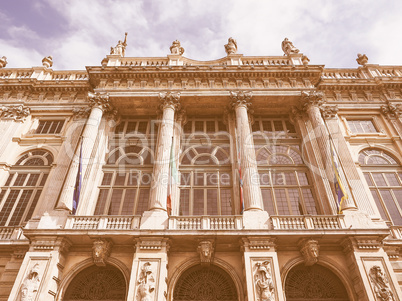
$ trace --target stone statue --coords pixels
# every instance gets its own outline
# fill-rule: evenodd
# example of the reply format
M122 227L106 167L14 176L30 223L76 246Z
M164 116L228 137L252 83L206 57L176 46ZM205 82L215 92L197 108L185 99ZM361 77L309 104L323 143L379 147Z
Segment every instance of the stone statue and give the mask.
M258 262L254 265L256 270L254 276L255 285L258 298L257 301L276 301L274 289L274 284L272 280L272 276L269 261L265 261L263 262Z
M171 54L176 55L181 55L184 53L184 49L185 48L181 47L180 41L176 40L175 40L170 47Z
M197 250L200 255L201 264L204 265L209 265L212 259L213 252L214 250L212 241L201 241L198 246Z
M2 68L6 67L7 63L7 58L4 56L0 58L0 68Z
M365 53L364 55L363 53L363 55L359 53L358 55L357 53L357 58L356 60L359 65L365 66L368 62L368 58Z
M137 301L153 301L153 297L151 295L154 290L155 290L155 286L154 284L155 282L151 268L151 263L149 262L145 262L147 263L144 263L141 269L141 273L139 277L138 284L138 289L137 293L138 297Z
M288 38L285 38L282 42L282 50L283 50L285 55L295 54L299 53L299 49L296 48L291 41L288 40Z
M369 276L373 286L376 298L379 300L384 301L393 301L395 300L393 294L393 293L389 286L388 282L385 277L379 266L375 265L370 269Z
M30 272L25 279L22 284L20 292L21 292L21 296L20 300L23 301L33 301L35 298L35 294L38 290L40 282L39 273L39 264L35 264L32 268Z
M48 68L52 67L53 65L53 60L52 56L48 56L44 58L43 57L42 63L43 67Z
M225 50L228 55L237 53L237 44L236 40L234 40L231 36L228 40L228 44L225 45Z
M123 42L120 39L118 42L116 46L111 48L110 54L113 55L119 55L123 57L125 56L125 51L127 44L127 31L125 34L125 38Z
M302 240L300 244L301 248L300 251L302 254L304 258L305 264L306 266L310 266L314 264L318 261L319 252L319 248L317 240L313 240L309 239L311 240Z
M108 241L105 239L98 239L93 242L93 248L92 246L93 254L93 260L96 266L104 266L106 265L106 261L110 254L111 248L112 243Z

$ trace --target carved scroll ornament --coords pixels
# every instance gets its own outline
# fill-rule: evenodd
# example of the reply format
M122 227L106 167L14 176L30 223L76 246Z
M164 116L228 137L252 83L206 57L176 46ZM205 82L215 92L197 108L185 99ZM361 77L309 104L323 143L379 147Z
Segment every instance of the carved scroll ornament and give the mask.
M375 265L370 269L369 276L372 283L372 285L374 289L376 300L385 301L393 301L395 300L391 288L390 288L387 280L384 275L384 274L379 266Z
M275 293L274 282L273 284L271 269L269 261L265 261L263 262L257 262L254 267L255 272L254 273L254 283L256 288L257 296L257 301L276 301Z
M35 264L23 282L23 283L20 290L21 296L20 300L23 301L31 301L35 300L35 296L39 288L40 280L41 282L39 275L39 264Z
M111 242L106 240L107 239L98 239L93 242L93 248L92 246L93 254L93 260L95 265L100 266L106 266L106 261L109 256L111 251L112 244Z
M385 105L381 106L381 109L383 113L386 117L388 119L398 118L402 116L402 106L399 104L393 104L389 102Z
M155 288L155 281L151 267L151 263L149 262L145 262L142 267L138 282L137 297L137 301L151 301L153 300L152 293L154 292Z
M11 119L18 122L24 122L27 117L29 116L30 112L30 108L26 107L23 105L17 105L13 106L6 106L0 107L0 118L9 119Z

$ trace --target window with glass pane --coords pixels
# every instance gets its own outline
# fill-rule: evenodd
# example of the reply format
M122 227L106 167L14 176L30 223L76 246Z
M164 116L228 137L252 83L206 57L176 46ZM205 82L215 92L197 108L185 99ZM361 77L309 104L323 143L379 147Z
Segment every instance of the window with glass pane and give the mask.
M4 185L1 189L0 196L0 226L16 226L23 225L31 218L45 184L50 169L50 165L53 161L53 157L49 152L42 150L37 150L23 154L12 168Z
M378 131L375 127L373 121L371 120L348 120L348 125L352 133L377 133Z
M40 119L39 124L35 132L35 134L58 134L60 133L62 129L64 124L64 120L41 120Z
M402 168L395 158L383 151L378 149L367 149L360 152L359 157L359 162L364 173L364 177L383 220L387 221L396 225L402 225L402 174L401 172Z
M272 118L260 117L256 116L258 117L254 117L254 122L252 126L252 130L254 139L269 138L275 137L279 139L282 138L293 138L297 136L295 127L290 121L289 119L285 118Z
M232 185L230 155L229 141L224 123L220 119L200 120L190 117L188 121L183 128L184 133L182 141L182 154L180 160L180 203L178 211L179 215L230 215L234 214L232 204ZM203 139L208 132L208 143L203 143L202 139L197 139L197 134L202 134Z

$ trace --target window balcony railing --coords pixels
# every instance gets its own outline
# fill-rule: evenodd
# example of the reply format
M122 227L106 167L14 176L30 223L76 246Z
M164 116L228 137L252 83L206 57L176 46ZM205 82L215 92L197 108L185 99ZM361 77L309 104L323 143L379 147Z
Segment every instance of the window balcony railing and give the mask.
M243 229L243 221L242 216L175 216L169 218L169 229L176 230L239 230Z
M15 240L26 239L22 233L22 227L0 227L0 241L9 240Z
M293 230L304 229L342 229L346 228L343 216L323 216L325 215L317 216L310 216L306 215L304 216L271 216L272 225L274 230L283 230L289 229Z
M65 228L66 229L99 230L127 230L138 229L140 224L140 216L72 216L68 218Z

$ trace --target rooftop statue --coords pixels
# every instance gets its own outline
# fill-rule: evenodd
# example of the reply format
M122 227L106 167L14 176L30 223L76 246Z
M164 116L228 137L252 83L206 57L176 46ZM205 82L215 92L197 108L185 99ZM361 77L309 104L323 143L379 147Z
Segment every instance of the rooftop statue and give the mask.
M43 67L48 68L52 67L53 65L53 60L52 56L46 56L48 57L44 57L42 60L42 63Z
M231 36L228 40L228 44L225 45L225 50L228 55L237 53L237 44L236 40L234 40Z
M125 55L125 50L127 45L126 40L127 42L127 31L125 34L125 38L123 42L120 39L118 42L116 46L111 48L110 54L113 55L119 55L124 57Z
M2 68L6 67L7 63L7 58L4 56L0 58L0 68Z
M282 50L284 51L285 55L295 54L299 53L300 50L295 47L292 42L287 39L289 38L285 38L282 42Z
M356 60L359 65L365 66L368 62L368 58L365 53L364 55L363 53L363 55L359 53L358 55L357 53L357 58Z
M185 51L183 47L181 47L180 41L176 40L174 41L173 41L171 46L170 47L171 54L176 55L182 55L184 52Z

